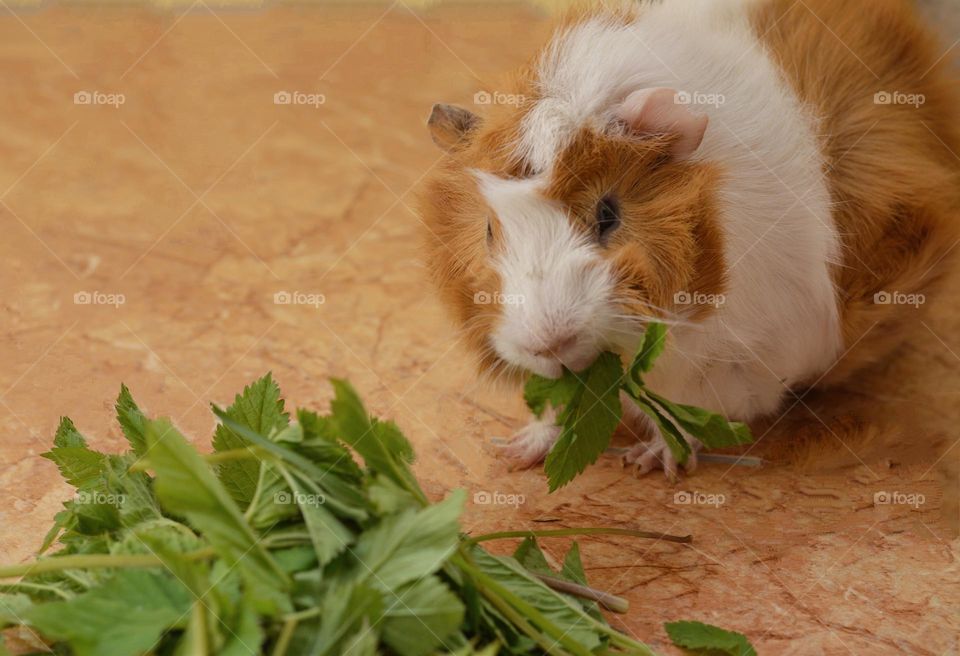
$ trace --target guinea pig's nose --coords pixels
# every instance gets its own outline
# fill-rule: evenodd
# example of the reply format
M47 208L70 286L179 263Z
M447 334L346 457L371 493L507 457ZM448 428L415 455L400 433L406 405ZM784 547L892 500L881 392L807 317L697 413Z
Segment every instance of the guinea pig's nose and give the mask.
M576 333L566 333L553 338L541 346L530 349L533 355L540 357L556 357L574 345L578 339Z

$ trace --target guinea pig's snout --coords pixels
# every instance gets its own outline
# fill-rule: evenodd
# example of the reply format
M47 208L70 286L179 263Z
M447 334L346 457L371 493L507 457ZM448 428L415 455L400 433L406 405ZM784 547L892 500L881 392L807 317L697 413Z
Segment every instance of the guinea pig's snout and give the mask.
M578 336L573 332L567 332L555 336L538 344L534 344L527 347L527 351L532 355L536 357L550 357L560 359L560 355L577 344Z

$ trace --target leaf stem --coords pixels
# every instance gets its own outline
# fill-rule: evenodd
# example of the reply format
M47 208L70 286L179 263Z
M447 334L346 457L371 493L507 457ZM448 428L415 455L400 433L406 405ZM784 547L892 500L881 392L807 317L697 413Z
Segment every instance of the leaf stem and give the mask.
M549 587L556 591L596 602L608 610L622 614L629 610L629 603L626 599L604 591L555 577L534 572L530 572Z
M159 557L151 554L76 554L78 555L55 556L26 563L14 565L0 566L0 579L72 569L117 568L141 568L162 566L163 563ZM202 560L216 556L216 552L211 548L204 548L181 555L188 560Z
M692 543L692 535L679 536L663 533L611 527L588 527L586 528L573 528L534 530L517 530L496 532L469 537L464 540L467 544L474 544L486 541L501 539L535 537L533 538L591 535L623 535L632 537L645 538L681 543Z

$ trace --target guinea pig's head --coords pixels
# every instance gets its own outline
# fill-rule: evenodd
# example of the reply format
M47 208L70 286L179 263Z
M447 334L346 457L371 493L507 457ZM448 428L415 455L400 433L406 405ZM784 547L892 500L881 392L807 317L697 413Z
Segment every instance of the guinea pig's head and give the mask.
M532 98L517 106L488 106L492 111L482 118L465 109L436 104L428 122L434 140L445 152L420 192L420 207L427 238L426 263L445 303L451 307L468 343L479 354L482 370L515 379L527 371L557 378L565 367L577 371L587 367L604 349L627 353L636 348L647 320L679 316L695 319L701 306L681 306L685 290L720 293L724 276L721 236L715 214L716 168L694 156L701 142L708 121L675 101L672 89L648 89L632 93L590 120L565 125L565 135L550 121L548 100Z

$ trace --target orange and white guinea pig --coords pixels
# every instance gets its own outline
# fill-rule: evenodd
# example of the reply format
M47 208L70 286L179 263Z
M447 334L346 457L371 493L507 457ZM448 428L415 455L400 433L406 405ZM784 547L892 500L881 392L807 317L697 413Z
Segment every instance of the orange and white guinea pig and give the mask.
M794 390L841 382L863 367L884 360L918 321L917 299L930 302L960 233L960 102L946 49L922 26L909 0L669 0L583 10L564 18L536 57L484 104L482 115L450 105L435 105L428 123L433 139L446 153L421 190L420 206L427 239L425 263L486 373L520 382L528 371L551 377L583 369L604 349L632 357L647 320L669 324L668 347L647 380L652 389L675 401L705 407L746 422L782 410ZM520 466L540 461L559 435L552 415L521 429L505 450ZM626 459L644 472L659 466L673 477L678 466L660 439L633 447ZM624 421L639 422L636 409L626 405Z

